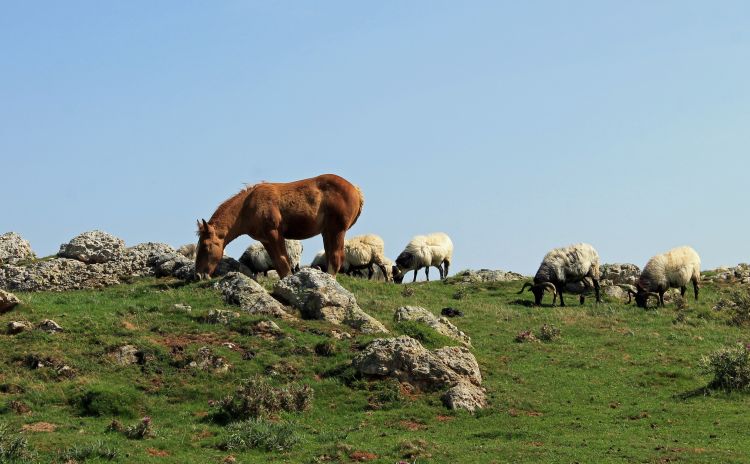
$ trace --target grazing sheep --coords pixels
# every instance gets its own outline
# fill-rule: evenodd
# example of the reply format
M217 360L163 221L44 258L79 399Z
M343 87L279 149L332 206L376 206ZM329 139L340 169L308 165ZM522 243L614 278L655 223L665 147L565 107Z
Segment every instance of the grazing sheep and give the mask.
M371 280L375 273L375 265L380 270L380 277L385 276L386 281L390 281L390 267L386 267L390 261L384 256L384 244L382 238L373 234L356 236L344 242L344 261L340 271L349 275L357 275L364 276L362 271L368 269L368 278ZM324 249L317 253L310 266L326 271L327 263Z
M354 237L345 241L344 248L344 260L350 272L368 268L368 278L371 279L374 272L374 265L379 267L383 275L388 275L385 265L384 242L379 236L372 234L368 234Z
M415 271L413 281L416 281L418 269L425 268L426 277L429 282L429 267L433 266L438 268L440 275L440 279L447 277L453 250L453 244L450 238L444 233L439 232L426 235L419 235L412 238L403 251L396 259L396 266L392 267L394 282L401 283L405 274L411 270Z
M248 247L238 261L248 267L256 275L262 272L266 277L269 270L274 270L273 261L262 243L256 242ZM285 239L285 243L291 271L296 273L299 269L303 247L301 242L297 240L289 240Z
M197 246L194 242L190 244L185 244L178 248L177 253L181 254L189 259L194 261L196 259L197 251Z
M373 280L389 282L393 281L393 277L392 270L395 265L393 261L386 257L384 259L384 264L386 273L384 274L380 267L375 267L374 269Z
M555 249L546 254L534 278L533 284L527 281L518 293L522 293L528 285L535 296L535 304L540 306L545 289L553 294L553 306L556 300L559 294L561 306L565 306L563 295L563 290L568 283L583 282L584 289L593 286L597 303L601 301L599 281L600 277L600 263L599 256L595 249L589 244L583 243ZM580 304L584 303L584 292L580 296Z
M700 257L694 249L688 246L683 246L671 250L665 253L652 257L645 266L636 284L637 292L628 291L635 297L637 307L646 307L648 297L653 296L658 297L658 305L664 306L664 293L671 288L679 288L682 296L686 293L688 282L692 281L695 299L698 300L700 275Z

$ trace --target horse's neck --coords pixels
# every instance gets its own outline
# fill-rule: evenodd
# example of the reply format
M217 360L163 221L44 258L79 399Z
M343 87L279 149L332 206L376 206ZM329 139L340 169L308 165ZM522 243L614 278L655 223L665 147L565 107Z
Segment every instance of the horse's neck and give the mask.
M249 192L243 191L228 200L217 209L210 221L220 235L224 235L224 247L236 238L246 233L242 216L242 212L244 205L244 200Z

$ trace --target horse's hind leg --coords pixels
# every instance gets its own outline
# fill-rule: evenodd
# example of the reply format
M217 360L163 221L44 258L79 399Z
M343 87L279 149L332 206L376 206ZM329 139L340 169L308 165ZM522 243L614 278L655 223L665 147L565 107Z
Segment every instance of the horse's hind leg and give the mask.
M323 232L323 237L324 247L328 263L328 272L334 276L338 273L344 261L344 250L343 252L345 231L339 231L341 232L331 233Z
M291 269L288 258L285 244L283 238L275 237L273 239L263 244L265 248L272 260L275 268L280 278L284 278L291 273Z

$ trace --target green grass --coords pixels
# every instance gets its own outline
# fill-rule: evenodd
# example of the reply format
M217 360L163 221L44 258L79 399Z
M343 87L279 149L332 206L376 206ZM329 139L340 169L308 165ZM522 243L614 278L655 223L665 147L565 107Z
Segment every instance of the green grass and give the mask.
M347 365L358 349L374 337L360 335L333 343L334 349L322 349L333 326L321 321L277 322L284 332L282 338L260 337L245 329L260 319L245 314L228 325L201 322L210 309L229 309L208 282L184 284L171 280L145 279L99 291L17 294L25 303L0 317L2 329L8 321L54 319L66 330L55 335L32 331L13 336L0 334L0 421L12 435L31 425L44 422L56 425L53 432L21 431L37 462L65 462L64 457L79 456L82 462L152 463L157 462L218 463L231 453L240 462L352 462L351 455L378 456L370 462L395 463L401 460L442 463L541 462L635 462L750 462L750 442L746 436L750 395L703 389L712 379L698 368L702 356L738 341L750 341L746 328L731 325L731 316L711 309L731 288L705 284L699 302L686 298L687 307L678 313L674 307L644 310L614 302L558 307L530 307L531 294L515 295L521 283L470 285L455 299L459 287L436 282L411 284L411 295L400 286L339 277L339 282L354 293L361 307L396 333L421 336L431 348L453 341L411 325L394 325L392 312L401 305L420 305L439 315L441 307L453 306L466 314L452 321L472 338L472 350L481 366L490 406L477 414L448 411L442 405L439 393L402 392L393 382L358 379ZM264 375L275 388L306 383L315 391L311 409L303 412L280 412L268 418L294 443L275 452L275 427L246 433L271 438L245 450L223 450L233 430L213 420L211 403L234 393L243 380ZM147 415L158 432L155 437L133 440L107 429L114 419L126 424L135 423ZM203 345L232 365L224 375L191 369L189 363ZM514 343L514 337L522 330L538 331L544 323L561 329L562 336L551 343ZM138 346L146 363L120 367L108 353L127 343ZM29 354L72 367L76 376L59 376L53 367L30 368ZM22 401L32 412L20 415L7 405L12 401ZM176 302L192 306L191 314L171 308Z

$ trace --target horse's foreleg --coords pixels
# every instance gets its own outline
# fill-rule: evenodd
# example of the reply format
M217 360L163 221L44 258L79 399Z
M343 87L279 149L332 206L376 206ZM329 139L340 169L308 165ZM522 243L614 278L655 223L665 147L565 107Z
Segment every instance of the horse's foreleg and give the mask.
M289 263L289 259L287 255L286 248L283 238L278 238L263 244L272 260L275 268L280 278L284 278L291 273L291 267Z
M328 272L334 276L338 273L344 261L344 244L345 230L334 234L324 233L323 236L324 247L328 263Z

